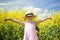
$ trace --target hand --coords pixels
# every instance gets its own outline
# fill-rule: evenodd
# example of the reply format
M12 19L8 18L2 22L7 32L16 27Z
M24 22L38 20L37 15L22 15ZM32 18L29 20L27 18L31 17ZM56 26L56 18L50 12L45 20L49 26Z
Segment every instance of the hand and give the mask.
M7 18L3 21L11 20L11 18Z

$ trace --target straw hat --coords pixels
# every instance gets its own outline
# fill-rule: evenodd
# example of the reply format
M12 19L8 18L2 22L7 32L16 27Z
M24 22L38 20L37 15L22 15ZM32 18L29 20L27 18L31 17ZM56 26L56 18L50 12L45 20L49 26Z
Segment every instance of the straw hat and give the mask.
M34 15L33 12L29 11L25 13L25 16L29 16L36 17L38 15Z

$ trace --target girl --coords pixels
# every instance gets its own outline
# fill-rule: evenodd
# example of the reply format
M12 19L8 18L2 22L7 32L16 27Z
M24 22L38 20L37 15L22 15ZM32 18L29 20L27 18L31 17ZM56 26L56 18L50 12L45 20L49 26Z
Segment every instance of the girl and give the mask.
M6 18L5 21L10 20L19 24L24 26L24 39L22 40L39 40L36 32L35 25L48 19L52 19L51 18L47 18L43 20L39 20L36 22L31 21L37 16L32 13L27 13L26 12L25 17L26 22L22 22L11 18Z

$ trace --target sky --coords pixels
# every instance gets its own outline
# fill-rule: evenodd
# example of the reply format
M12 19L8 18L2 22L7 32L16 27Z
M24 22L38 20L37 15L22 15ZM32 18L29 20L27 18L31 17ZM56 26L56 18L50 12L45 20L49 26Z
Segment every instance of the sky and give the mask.
M0 0L0 7L5 7L5 5L8 5L9 10L10 9L14 8L18 6L20 8L30 6L36 7L44 9L48 9L51 10L49 9L59 10L60 8L60 0Z
M16 9L14 8L18 8L18 10L25 9L30 9L28 10L32 9L31 10L33 9L39 13L41 13L42 9L44 12L43 13L47 13L47 10L60 10L60 0L0 0L0 8L8 7L6 8L10 11ZM43 15L45 14L41 14ZM40 16L41 16L41 15L40 14Z

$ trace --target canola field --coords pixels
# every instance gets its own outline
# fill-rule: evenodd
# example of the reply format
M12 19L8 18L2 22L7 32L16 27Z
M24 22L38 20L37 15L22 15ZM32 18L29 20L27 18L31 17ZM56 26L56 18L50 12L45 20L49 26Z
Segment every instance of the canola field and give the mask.
M23 40L24 30L23 26L20 25L9 20L5 22L4 19L7 18L12 18L22 21L24 21L23 17L25 12L26 12L26 10L16 11L8 11L10 12L6 11L0 9L0 40ZM40 40L60 40L60 10L58 10L57 13L53 12L51 13L54 14L51 18L53 19L51 20L49 20L49 19L45 21L40 23L37 25L36 26L36 31L38 35L39 39ZM38 19L39 18L35 18L34 21L37 21Z

